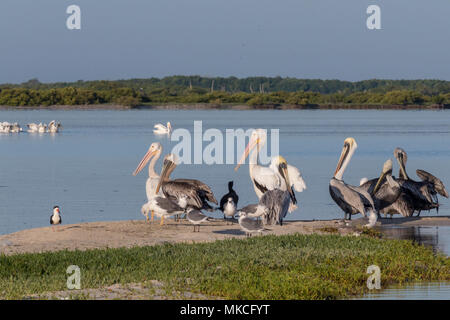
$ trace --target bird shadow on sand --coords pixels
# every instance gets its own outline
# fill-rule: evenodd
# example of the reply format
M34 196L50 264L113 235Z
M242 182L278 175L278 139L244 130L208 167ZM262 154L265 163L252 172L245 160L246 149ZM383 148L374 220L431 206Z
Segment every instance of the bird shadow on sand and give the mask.
M226 229L224 230L217 230L212 232L214 233L221 234L238 235L245 235L245 232L241 231L243 230L235 229Z

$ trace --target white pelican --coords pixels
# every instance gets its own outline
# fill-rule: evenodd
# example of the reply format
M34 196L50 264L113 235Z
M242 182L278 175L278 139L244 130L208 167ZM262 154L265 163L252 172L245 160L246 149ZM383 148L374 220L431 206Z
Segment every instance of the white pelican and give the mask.
M344 172L350 161L357 147L356 141L352 138L345 139L343 148L333 177L330 181L329 187L329 191L332 198L340 208L344 211L346 220L348 214L350 220L352 214L361 213L364 217L368 212L372 211L376 212L373 200L369 193L362 188L349 185L342 180Z
M224 214L224 218L229 217L234 218L234 217L239 199L238 195L237 194L233 189L233 181L229 181L228 184L228 188L229 192L222 197L220 201L220 205L219 208Z
M52 120L49 124L47 128L47 132L50 133L55 133L59 132L59 131L61 127L61 123L58 122L58 123L54 120Z
M155 125L154 124L154 128L153 132L156 134L170 134L172 130L172 127L170 122L167 122L167 126L163 126L165 125L159 123Z
M31 123L29 124L27 124L28 129L27 132L32 133L45 133L48 125L40 123L39 124Z
M0 123L0 133L10 133L11 131L11 129L12 125L8 122L4 122Z
M164 196L176 203L181 207L187 209L195 209L200 210L205 209L213 212L213 208L208 203L208 201L218 204L209 186L199 180L189 179L178 179L170 180L170 175L176 167L178 160L174 154L167 154L164 159L163 167L158 185L155 192L159 192L160 188L162 189Z
M135 177L146 165L151 159L151 161L148 166L148 174L149 176L146 182L146 190L147 200L150 201L154 196L158 195L162 196L162 192L156 193L156 189L160 178L160 176L156 173L154 168L157 161L160 157L162 153L162 145L158 142L153 142L150 146L147 152L142 159L133 173ZM151 222L154 218L154 213L152 210L151 215ZM147 221L149 220L147 213L146 215Z
M288 190L286 185L280 172L279 166L281 162L286 162L283 157L276 156L271 159L271 163L269 167L260 166L258 163L258 154L262 146L266 143L267 137L266 129L255 129L252 133L248 144L240 160L235 168L236 172L250 154L249 161L249 172L254 188L256 195L260 199L265 192L269 190L279 189L283 191ZM297 168L286 163L287 166L286 170L291 184L297 192L301 192L306 189L306 185L298 169ZM293 204L290 208L290 212L296 208L295 203L296 205L295 194L292 199Z
M61 213L60 210L59 206L54 206L52 215L50 217L50 224L53 225L58 225L62 223Z

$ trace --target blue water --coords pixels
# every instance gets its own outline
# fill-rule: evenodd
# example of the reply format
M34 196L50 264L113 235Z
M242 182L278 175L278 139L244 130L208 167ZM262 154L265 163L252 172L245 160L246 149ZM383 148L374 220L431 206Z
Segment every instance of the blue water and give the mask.
M290 219L326 219L343 217L342 213L329 196L328 189L329 180L333 173L345 138L352 135L357 141L359 146L343 178L347 183L358 184L361 177L374 177L378 175L385 160L392 157L393 148L400 146L408 152L409 159L407 169L411 177L417 179L414 171L418 168L428 170L450 185L450 173L448 166L450 159L450 111L444 111L311 110L293 111L232 111L142 110L106 111L102 110L46 111L37 110L25 111L7 111L1 110L0 121L18 122L23 126L29 122L48 122L55 119L63 124L63 131L57 135L0 134L1 157L0 162L0 235L28 228L47 226L52 207L57 204L61 207L65 224L91 221L141 219L140 207L146 199L145 192L146 169L135 178L132 173L152 142L160 141L167 152L176 144L165 137L154 137L152 130L155 123L171 121L174 129L181 128L192 130L194 120L203 120L203 129L216 128L224 132L228 128L280 128L280 152L289 163L301 169L308 189L297 196L300 208L291 215ZM226 192L227 181L234 180L236 189L240 197L240 207L257 201L249 177L246 164L235 173L233 165L179 165L172 177L198 178L211 186L218 199ZM442 206L439 215L450 215L448 199L441 199ZM161 160L156 167L160 171ZM396 173L398 169L394 161Z

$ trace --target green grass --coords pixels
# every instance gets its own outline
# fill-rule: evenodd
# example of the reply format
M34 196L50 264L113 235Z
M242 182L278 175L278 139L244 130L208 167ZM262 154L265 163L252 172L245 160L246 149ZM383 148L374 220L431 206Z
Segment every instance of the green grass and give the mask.
M366 292L367 266L374 264L380 266L382 287L395 283L420 280L450 280L450 258L408 241L375 239L366 237L347 237L335 235L287 235L255 237L243 240L235 239L198 244L167 244L159 246L81 251L62 251L49 253L0 256L0 298L21 298L30 294L66 290L66 270L69 265L78 265L81 269L82 288L96 288L118 283L144 282L153 279L163 281L170 290L188 291L231 299L336 299Z

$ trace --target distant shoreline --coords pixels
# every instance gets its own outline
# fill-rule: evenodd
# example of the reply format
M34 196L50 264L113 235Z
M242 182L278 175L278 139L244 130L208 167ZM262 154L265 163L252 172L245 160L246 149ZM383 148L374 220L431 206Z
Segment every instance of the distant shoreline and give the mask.
M8 106L0 105L0 110L88 110L450 110L450 105L366 105L335 104L313 105L289 105L285 104L277 105L264 105L252 106L240 104L211 104L207 103L197 104L177 104L171 103L169 104L143 105L133 107L114 104L101 104L79 105L63 105L41 106Z

